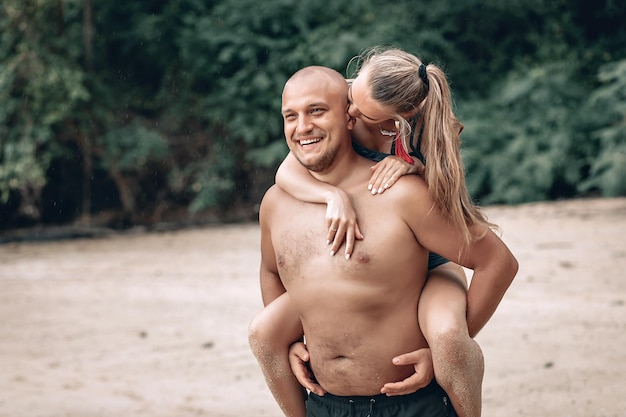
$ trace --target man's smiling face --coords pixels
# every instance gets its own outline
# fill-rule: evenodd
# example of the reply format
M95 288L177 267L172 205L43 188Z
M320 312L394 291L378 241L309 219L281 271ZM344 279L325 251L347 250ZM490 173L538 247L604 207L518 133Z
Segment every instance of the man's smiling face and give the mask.
M331 167L337 154L338 149L349 141L347 105L347 88L345 81L337 82L322 72L309 71L310 73L293 78L287 83L283 92L282 111L285 137L292 154L308 169L315 172L323 172Z

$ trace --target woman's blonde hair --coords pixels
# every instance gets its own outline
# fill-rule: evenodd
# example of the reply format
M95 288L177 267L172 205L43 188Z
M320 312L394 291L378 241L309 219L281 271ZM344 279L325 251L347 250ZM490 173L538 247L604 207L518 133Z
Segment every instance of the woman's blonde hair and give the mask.
M388 49L374 48L359 56L359 71L367 68L369 75L368 85L372 99L381 104L395 110L394 118L399 122L402 144L395 144L410 150L411 125L406 119L407 114L418 114L422 119L422 143L420 151L426 159L424 176L430 192L436 203L444 212L454 226L462 230L467 244L479 236L474 235L470 229L473 225L495 228L472 201L467 190L464 169L460 153L460 134L463 127L454 114L451 92L444 72L437 66L433 64L424 65L418 57L399 49ZM417 137L420 132L413 132ZM484 227L479 228L486 231Z

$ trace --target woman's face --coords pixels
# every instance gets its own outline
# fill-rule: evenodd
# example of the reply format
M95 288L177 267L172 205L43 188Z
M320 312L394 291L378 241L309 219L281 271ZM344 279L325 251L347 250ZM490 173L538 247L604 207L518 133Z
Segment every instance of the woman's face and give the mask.
M361 71L357 77L353 80L349 86L348 93L348 99L350 104L347 112L352 116L359 119L365 123L370 124L378 124L393 119L393 112L384 106L375 101L371 98L367 83L369 74L367 69Z

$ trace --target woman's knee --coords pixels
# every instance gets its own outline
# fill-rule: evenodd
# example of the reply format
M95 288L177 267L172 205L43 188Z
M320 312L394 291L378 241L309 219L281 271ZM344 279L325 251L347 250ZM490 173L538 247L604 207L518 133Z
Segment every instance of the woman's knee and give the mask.
M262 310L254 316L249 325L248 330L248 342L252 351L257 357L270 349L275 350L279 348L279 345L277 335L277 329L274 329L275 326L265 310Z
M427 339L431 349L434 358L436 356L439 358L445 357L448 361L472 349L475 343L469 336L466 324L460 324L455 321L450 321L445 325L441 325L431 329Z
M458 341L470 338L469 336L464 306L445 305L432 308L419 310L419 321L424 335L428 341L429 345L437 342L437 340L445 340Z

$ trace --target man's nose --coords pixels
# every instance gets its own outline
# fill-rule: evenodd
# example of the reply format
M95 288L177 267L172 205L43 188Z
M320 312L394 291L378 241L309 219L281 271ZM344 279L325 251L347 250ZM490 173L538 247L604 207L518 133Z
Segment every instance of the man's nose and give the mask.
M311 121L309 117L303 116L305 117L300 117L298 120L297 129L298 133L304 133L308 132L312 129L312 125Z

